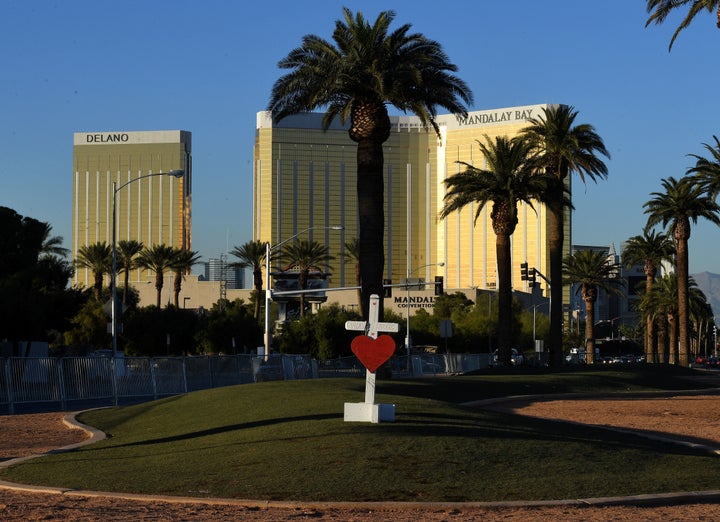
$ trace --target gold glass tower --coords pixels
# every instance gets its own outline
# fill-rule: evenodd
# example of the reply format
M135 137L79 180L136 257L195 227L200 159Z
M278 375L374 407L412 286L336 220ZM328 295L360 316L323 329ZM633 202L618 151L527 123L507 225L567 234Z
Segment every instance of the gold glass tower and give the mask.
M105 241L109 246L112 240L113 181L116 187L116 240L139 240L147 247L160 244L189 249L191 245L191 183L192 177L191 132L175 130L167 131L110 132L74 133L73 168L72 257L77 258L78 251L82 246ZM92 286L92 275L88 269L78 269L74 278L74 284ZM146 280L153 275L137 270L132 273L131 281ZM181 169L185 174L179 179L168 176L154 175Z
M440 139L433 130L424 128L415 116L391 116L393 131L384 148L385 214L385 277L400 284L409 276L431 281L434 275L444 275L446 289L495 289L497 282L495 238L490 219L491 206L487 206L475 222L476 207L471 205L443 220L438 218L445 193L444 179L464 169L459 160L482 168L485 161L476 142L488 137L517 135L530 118L541 116L544 104L472 112L463 120L451 115L439 115ZM274 123L269 113L260 111L257 116L254 179L254 239L275 244L313 226L314 239L327 246L335 257L331 286L354 286L354 266L346 262L344 244L357 236L356 181L356 145L348 136L347 128L336 122L326 132L321 129L322 114L302 114ZM549 274L547 239L547 214L543 205L535 205L535 210L522 204L519 210L520 221L512 238L513 289L529 292L528 283L520 279L520 263L527 262L544 274ZM569 254L571 214L567 211L565 248ZM330 233L322 227L344 225L343 234ZM546 283L538 278L539 286L547 293Z

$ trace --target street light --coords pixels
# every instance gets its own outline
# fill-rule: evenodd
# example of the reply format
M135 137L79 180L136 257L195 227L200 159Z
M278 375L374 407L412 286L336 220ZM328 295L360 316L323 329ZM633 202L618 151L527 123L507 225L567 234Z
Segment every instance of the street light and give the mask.
M424 268L431 266L443 267L445 264L443 261L438 263L433 263L424 265L419 267L414 270L410 270L409 266L406 275L406 336L405 341L408 360L408 366L410 359L410 354L412 342L410 332L410 311L409 288L409 281L411 274Z
M332 230L344 230L344 226L340 225L334 225L332 226L317 226L309 227L278 243L271 246L269 242L265 242L265 290L264 345L264 356L267 357L270 352L270 317L269 312L271 292L270 287L270 252L280 247L288 242L309 231L317 229Z
M119 186L114 180L112 186L113 195L112 218L112 258L111 281L111 297L112 301L111 306L111 324L112 348L113 358L117 357L117 313L116 308L117 304L116 273L117 258L116 245L116 196L118 191L132 183L142 179L157 176L171 176L178 179L183 177L185 173L183 170L172 170L168 172L153 173L139 176L130 180Z
M536 311L538 307L544 306L549 304L549 300L540 304L532 305L533 311L533 349L535 349L536 341Z

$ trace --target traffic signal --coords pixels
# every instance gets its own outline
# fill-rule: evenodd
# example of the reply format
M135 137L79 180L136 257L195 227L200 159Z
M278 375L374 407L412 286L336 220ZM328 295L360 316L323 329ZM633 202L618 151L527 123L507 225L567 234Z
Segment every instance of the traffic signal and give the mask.
M388 298L392 297L392 283L391 279L383 279L383 282L384 298Z
M529 279L528 274L528 264L529 263L525 262L521 264L521 280L525 281Z
M434 288L434 292L436 296L444 294L443 276L435 276L434 282L435 282Z
M530 288L534 288L536 284L536 269L534 268L530 268L529 271L528 276L529 286Z

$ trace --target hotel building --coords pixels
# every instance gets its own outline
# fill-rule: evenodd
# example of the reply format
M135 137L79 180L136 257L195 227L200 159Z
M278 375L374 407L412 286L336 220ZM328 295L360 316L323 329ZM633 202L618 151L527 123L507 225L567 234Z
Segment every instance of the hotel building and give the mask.
M530 118L541 116L544 104L471 112L463 120L447 114L437 116L440 133L424 128L415 116L391 116L392 133L384 145L385 217L385 278L396 284L421 279L433 281L434 276L443 276L446 291L474 289L495 290L497 283L495 236L490 218L491 204L483 209L475 221L477 206L470 205L442 220L438 217L443 204L446 178L464 169L463 162L482 168L486 165L477 142L489 137L517 135ZM275 245L299 233L302 239L315 240L328 247L333 256L331 287L354 286L354 265L348 261L345 245L358 235L356 184L356 143L350 140L347 129L336 120L326 132L321 127L322 114L312 113L297 115L273 123L270 113L257 113L254 177L254 238ZM549 277L549 259L546 209L541 205L520 205L518 225L512 238L512 284L514 291L531 292L527 281L521 281L520 264L525 262ZM571 213L565 215L565 255L570 252ZM548 296L547 282L538 277L538 287ZM341 232L328 229L336 224L345 227Z
M192 183L191 132L178 130L165 131L111 132L82 132L74 134L73 165L72 258L77 258L80 247L98 242L112 243L113 195L115 199L116 240L139 240L148 248L160 243L179 248L191 248L191 189ZM90 269L78 269L74 277L74 284L90 287L93 283ZM146 281L155 275L139 269L131 274L130 282ZM180 169L184 174L180 179L160 174Z

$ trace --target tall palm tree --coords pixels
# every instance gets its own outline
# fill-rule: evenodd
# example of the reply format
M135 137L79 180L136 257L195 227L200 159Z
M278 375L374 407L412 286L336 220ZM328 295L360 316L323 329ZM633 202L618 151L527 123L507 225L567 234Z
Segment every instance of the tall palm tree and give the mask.
M707 144L703 144L710 154L710 159L699 155L691 154L691 157L695 158L696 162L695 166L688 169L687 173L693 176L694 180L698 184L710 195L716 199L720 192L720 141L717 136L713 136L716 145Z
M359 287L357 291L358 303L359 309L362 310L362 294L360 289L361 285L360 258L359 242L358 238L354 238L350 241L345 243L345 250L347 257L346 262L354 262L354 274L355 284Z
M556 178L564 183L570 174L576 172L584 184L587 179L595 181L599 178L604 179L607 175L607 167L599 156L610 158L603 141L591 125L574 123L578 113L572 106L559 105L543 109L543 115L530 120L528 126L520 133L520 139L528 140L532 144L533 150L539 157L539 166L546 174ZM558 366L563 364L562 344L563 302L562 274L564 235L564 210L559 203L563 196L562 188L558 184L552 195L556 203L549 208L548 217L548 243L550 267L550 354L551 364Z
M606 254L588 249L578 251L566 257L563 262L564 284L579 284L575 292L580 294L586 306L586 359L588 363L593 364L595 353L594 320L594 310L599 290L614 294L620 294L623 281L619 276L620 266L609 258Z
M472 104L472 93L466 84L453 74L458 68L449 61L439 43L416 33L410 33L411 24L405 24L390 33L390 26L395 17L394 11L382 11L371 25L360 12L353 14L349 8L343 8L344 20L336 21L333 36L334 43L313 35L304 36L301 46L291 51L278 65L290 71L276 81L273 87L269 107L276 122L290 115L322 108L325 112L322 125L327 129L337 116L343 124L349 119L349 137L357 143L357 198L363 309L363 315L367 319L369 300L372 294L383 295L384 245L385 226L384 221L383 143L389 138L391 127L387 105L392 105L405 112L415 114L424 125L432 126L439 135L439 129L435 121L438 106L462 116L467 114L466 104ZM382 321L383 313L381 298L379 316Z
M512 322L511 237L518 223L518 203L524 203L534 209L533 202L554 203L548 196L554 183L560 183L557 179L538 174L533 164L531 155L532 145L525 140L511 140L506 137L496 137L494 141L486 136L485 142L477 142L488 166L480 169L464 162L459 162L465 170L446 179L447 192L444 198L445 203L440 213L441 219L471 203L476 203L475 223L487 205L492 203L491 220L496 239L496 248L498 279L498 355L501 363L510 365L512 352ZM563 201L569 204L567 196Z
M77 257L75 261L76 266L89 269L93 275L94 284L93 284L95 299L100 302L102 295L103 279L105 274L109 274L112 269L112 247L103 241L85 245L79 248Z
M263 268L265 264L265 259L267 246L266 242L253 240L236 247L229 253L240 260L229 264L233 267L252 270L253 280L255 305L254 308L254 318L258 321L260 314L260 304L262 300L263 280Z
M664 22L670 13L674 11L678 11L688 5L689 9L685 17L674 33L669 45L669 50L671 50L674 42L682 30L688 27L699 13L706 10L709 14L716 13L716 23L718 28L720 28L720 0L646 0L647 4L647 12L651 14L646 23L646 27L651 24L659 25Z
M137 258L137 265L142 268L150 270L155 273L155 287L157 292L156 305L158 309L161 307L161 294L164 283L164 272L173 268L175 259L175 248L164 244L155 245L151 248L144 248L139 254Z
M179 295L181 291L183 278L200 259L200 255L197 251L182 249L184 248L178 248L174 250L174 257L171 268L174 270L174 304L176 308L179 308Z
M642 235L632 236L626 243L622 253L622 259L626 267L643 264L646 278L645 287L645 295L650 294L659 268L662 262L674 260L675 249L672 240L665 234L651 229L645 228ZM653 346L654 330L654 320L650 314L645 319L645 340L644 344L647 363L655 363L654 356L655 351Z
M136 257L142 250L144 246L141 241L133 240L121 240L117 243L116 258L118 272L123 272L124 276L124 284L122 300L124 304L127 302L129 283L130 271L137 267L136 261Z
M298 285L300 290L306 290L308 286L309 273L312 268L318 268L322 267L329 268L328 262L335 257L330 255L327 247L322 245L316 241L303 240L286 246L283 251L283 257L289 258L290 266L299 272ZM305 310L305 293L300 293L300 316L303 317Z
M643 205L648 216L648 227L660 224L664 227L669 226L669 231L674 239L677 253L676 264L678 282L679 364L685 366L689 364L689 303L688 299L689 277L689 264L688 243L691 233L691 222L695 224L700 217L720 226L720 206L697 184L687 177L680 180L671 177L662 180L663 192L651 192L652 199Z

